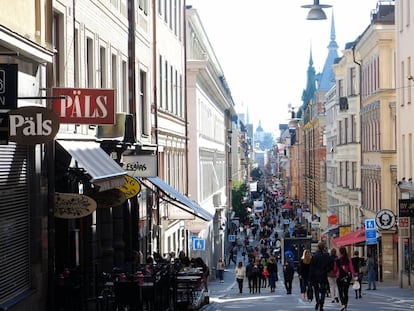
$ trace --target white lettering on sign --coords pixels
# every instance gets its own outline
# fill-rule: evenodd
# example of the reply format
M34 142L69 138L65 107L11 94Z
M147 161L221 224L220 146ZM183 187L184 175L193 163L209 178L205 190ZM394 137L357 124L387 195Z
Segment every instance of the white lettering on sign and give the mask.
M9 140L15 142L22 144L31 145L52 141L59 129L59 120L57 115L51 110L42 107L34 106L29 106L13 110L8 113L9 117Z
M41 113L36 113L35 118L26 116L18 115L11 115L9 120L10 124L10 135L14 137L17 133L17 130L20 128L24 136L49 136L52 132L52 120L43 120L43 117Z
M73 90L73 97L69 96L68 95L65 99L61 99L61 107L60 109L61 113L61 117L74 117L79 118L83 117L88 118L104 118L108 116L107 104L108 100L106 96L98 96L95 98L95 102L91 101L91 95L86 95L82 98L82 90Z

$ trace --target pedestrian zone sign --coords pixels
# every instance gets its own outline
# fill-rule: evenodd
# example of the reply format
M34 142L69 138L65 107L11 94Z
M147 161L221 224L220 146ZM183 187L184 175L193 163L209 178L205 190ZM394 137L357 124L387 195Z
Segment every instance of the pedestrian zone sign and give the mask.
M194 239L193 242L193 250L205 250L205 239Z
M366 244L369 245L376 244L377 242L377 236L375 219L366 219L365 222L365 228Z

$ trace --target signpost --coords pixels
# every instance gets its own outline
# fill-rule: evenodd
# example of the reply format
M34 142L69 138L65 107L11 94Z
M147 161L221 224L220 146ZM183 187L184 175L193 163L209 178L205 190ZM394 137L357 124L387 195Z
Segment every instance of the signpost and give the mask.
M377 244L377 239L376 226L375 219L366 219L365 222L366 241L367 246L368 245Z
M205 240L203 239L193 239L193 250L198 251L204 251L205 249Z

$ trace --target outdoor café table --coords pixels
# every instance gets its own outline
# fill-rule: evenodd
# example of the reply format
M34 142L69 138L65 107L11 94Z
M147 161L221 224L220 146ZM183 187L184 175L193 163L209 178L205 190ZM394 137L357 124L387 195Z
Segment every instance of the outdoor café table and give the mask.
M201 293L201 275L193 275L185 274L183 275L177 275L176 278L176 283L177 281L176 288L177 302L182 303L186 303L193 304Z

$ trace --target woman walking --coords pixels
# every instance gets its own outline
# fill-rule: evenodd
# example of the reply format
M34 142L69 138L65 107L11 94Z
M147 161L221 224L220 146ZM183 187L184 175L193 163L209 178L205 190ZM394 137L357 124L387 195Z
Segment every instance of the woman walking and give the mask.
M219 258L218 261L217 266L217 270L219 275L220 283L224 283L224 278L223 280L224 274L225 265L224 262L222 258Z
M297 269L300 282L300 284L301 296L303 300L308 299L306 300L311 300L313 299L310 293L309 282L309 273L310 265L312 257L311 252L307 249L305 249L299 263L298 270Z
M354 269L358 276L358 280L359 284L361 284L363 275L362 271L363 267L365 264L364 259L361 257L359 257L359 253L358 250L354 250L354 255L351 260L352 260L352 262ZM360 286L359 289L355 290L355 299L361 299L362 297L362 286Z
M330 297L332 297L332 303L339 303L339 293L337 283L336 272L334 269L334 264L332 264L332 268L328 273L328 281L329 285ZM337 256L337 252L335 248L330 249L330 254L331 262L334 263L338 257Z
M340 311L346 310L347 308L349 297L348 295L349 287L353 277L358 278L353 267L352 261L348 256L346 248L342 245L339 249L339 256L335 263L336 275L340 301L341 301L341 306Z
M246 275L245 273L245 269L244 269L242 261L240 261L237 266L235 270L236 278L237 284L238 282L239 293L242 293L244 280Z
M284 282L286 290L288 295L292 294L292 283L294 275L294 269L290 263L286 260L283 267Z
M267 267L269 274L269 282L270 292L275 292L276 286L276 281L278 281L278 269L276 261L274 257L270 257L269 260Z

